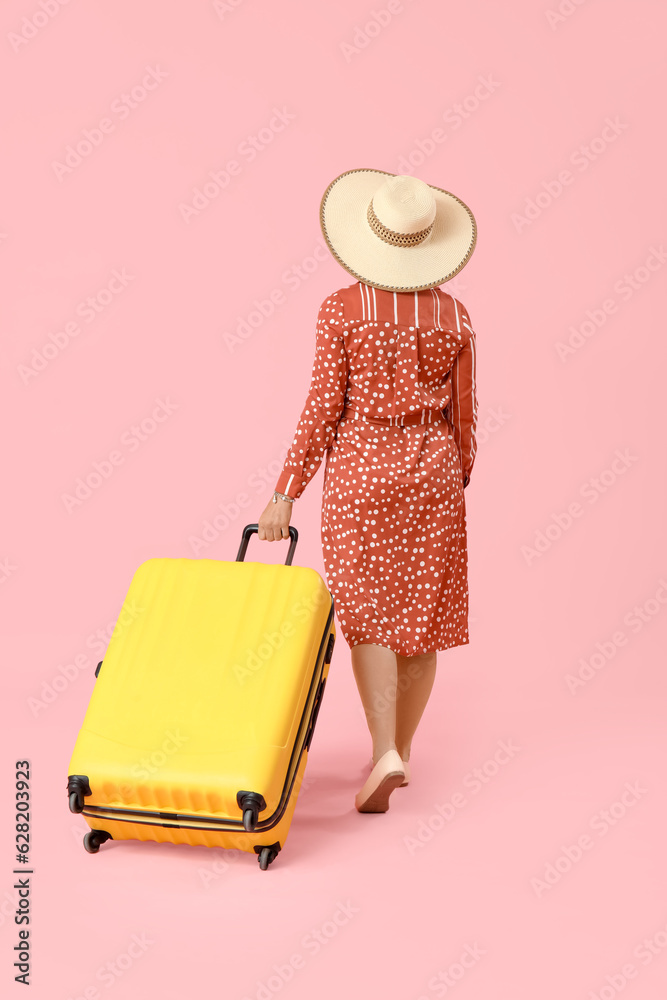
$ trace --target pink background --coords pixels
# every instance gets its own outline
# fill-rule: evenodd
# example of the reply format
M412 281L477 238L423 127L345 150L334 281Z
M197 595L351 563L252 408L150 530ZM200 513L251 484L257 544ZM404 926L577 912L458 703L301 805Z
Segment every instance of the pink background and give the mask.
M667 909L665 905L665 633L666 603L663 322L666 226L664 188L665 11L659 2L568 2L536 3L362 2L190 4L8 0L2 6L5 179L0 221L2 266L3 535L2 543L3 682L0 967L3 995L23 995L13 980L14 760L33 762L33 998L255 997L507 998L656 998L667 986ZM328 293L355 280L326 252L317 219L321 194L338 172L368 166L418 177L460 195L477 216L479 241L470 262L446 288L466 304L478 337L479 447L467 502L470 562L471 644L439 654L439 676L413 749L413 782L393 795L387 815L358 815L353 806L371 751L346 645L340 633L303 790L285 850L265 874L253 857L200 848L124 843L88 856L80 843L86 824L68 812L65 791L68 760L93 687L95 632L107 640L136 566L154 556L235 559L243 524L256 522L271 494L308 390L318 306ZM294 562L323 571L319 535L322 469L292 514L301 535ZM121 457L91 496L68 512L63 497L114 451ZM188 222L181 207L234 158L241 169L207 191ZM229 336L272 292L278 304L230 348ZM287 548L252 537L247 559L282 562ZM95 144L59 177L55 166L87 131ZM225 508L228 526L196 553L192 541ZM131 429L149 417L160 399L170 404L140 441ZM253 133L262 139L252 161L243 142ZM128 961L133 934L147 943ZM571 691L567 677L588 677Z

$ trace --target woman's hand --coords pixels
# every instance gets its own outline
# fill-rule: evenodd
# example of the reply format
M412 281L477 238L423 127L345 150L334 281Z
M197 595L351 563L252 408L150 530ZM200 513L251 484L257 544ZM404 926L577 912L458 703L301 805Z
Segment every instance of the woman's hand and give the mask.
M271 541L289 537L289 526L293 504L288 501L278 498L275 504L271 498L258 521L258 539Z

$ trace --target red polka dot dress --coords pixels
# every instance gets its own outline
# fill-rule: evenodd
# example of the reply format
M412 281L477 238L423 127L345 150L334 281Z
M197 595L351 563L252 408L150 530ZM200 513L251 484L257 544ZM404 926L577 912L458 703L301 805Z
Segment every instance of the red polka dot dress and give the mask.
M465 307L440 287L396 294L358 281L331 294L320 306L316 329L316 347L310 388L291 446L275 489L298 499L325 458L321 531L324 566L340 629L350 647L360 643L375 643L407 656L468 644L468 564L464 488L468 483L476 454L476 339Z

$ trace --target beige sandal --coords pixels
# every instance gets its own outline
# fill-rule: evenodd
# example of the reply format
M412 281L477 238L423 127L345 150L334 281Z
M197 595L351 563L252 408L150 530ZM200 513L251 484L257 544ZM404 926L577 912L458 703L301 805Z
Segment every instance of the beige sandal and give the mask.
M403 787L407 786L410 780L411 776L410 766L408 761L403 760L402 763L405 774L405 778L399 787ZM374 767L372 756L369 761L371 769Z
M389 807L389 797L392 791L403 783L405 776L404 766L400 756L397 751L392 749L383 754L372 769L368 778L362 788L355 797L355 806L359 812L386 812Z

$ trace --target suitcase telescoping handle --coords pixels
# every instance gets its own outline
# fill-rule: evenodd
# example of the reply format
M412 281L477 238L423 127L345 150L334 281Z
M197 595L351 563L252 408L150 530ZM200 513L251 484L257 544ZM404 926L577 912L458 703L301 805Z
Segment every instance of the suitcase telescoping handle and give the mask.
M258 532L259 524L257 523L246 525L243 530L242 540L237 554L236 561L244 561L245 554L247 549L250 537L253 532ZM291 541L285 562L285 565L291 565L293 556L298 539L298 530L290 524L289 531Z

